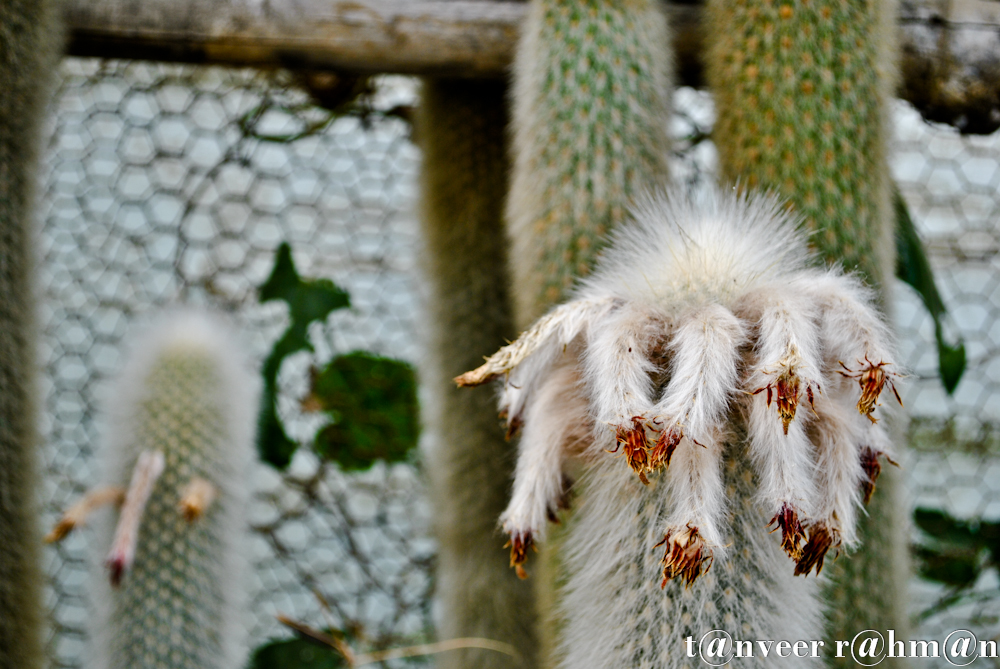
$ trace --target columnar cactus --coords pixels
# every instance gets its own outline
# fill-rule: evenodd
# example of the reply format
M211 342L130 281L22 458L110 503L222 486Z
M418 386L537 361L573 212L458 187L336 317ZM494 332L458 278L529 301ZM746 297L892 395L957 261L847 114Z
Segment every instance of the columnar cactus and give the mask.
M178 312L167 315L133 349L130 360L116 386L107 419L105 464L107 480L128 486L114 538L100 543L97 550L109 574L101 576L95 595L95 666L104 669L144 667L237 669L246 658L241 635L242 556L248 488L247 475L254 456L253 442L259 382L234 348L232 333L214 318L199 312Z
M577 277L588 273L609 232L624 220L630 199L645 188L661 186L666 178L667 130L671 66L665 18L655 0L535 0L531 4L515 60L513 128L513 175L507 209L517 321L522 328L566 294Z
M514 335L507 297L507 278L502 213L507 184L505 86L499 82L425 80L415 129L424 156L422 222L426 255L425 268L431 286L429 303L430 357L423 377L429 389L425 406L426 423L436 437L433 450L427 454L439 542L438 588L443 610L441 638L484 637L511 643L522 653L520 661L495 652L470 650L447 653L439 658L440 667L531 667L536 665L535 615L531 584L517 580L503 559L496 520L505 505L513 468L513 450L498 430L493 400L489 394L460 392L449 382L453 376L480 362L482 355Z
M724 177L752 187L770 188L784 196L813 232L811 241L822 256L862 275L872 286L886 288L893 267L892 216L889 175L885 155L889 139L888 106L894 82L894 1L844 2L837 0L712 0L708 7L708 73L718 113L714 134ZM892 471L872 500L861 528L862 550L834 565L832 587L828 588L831 638L849 638L862 629L895 629L898 637L906 626L903 596L906 575L905 518L897 497L898 484Z
M41 129L49 86L61 51L57 27L58 3L48 0L6 0L0 4L0 196L0 548L0 669L34 669L42 665L40 539L37 533L36 492L39 488L36 472L35 452L38 447L34 405L36 356L31 271L35 254L32 249L33 223L32 217Z
M631 199L642 191L662 186L667 176L669 104L672 68L666 20L656 0L532 0L515 56L512 125L512 179L506 210L507 230L509 235L515 323L522 329L568 293L576 278L589 273L610 232L625 220ZM559 619L558 602L548 587L539 589L539 607L545 620ZM543 633L543 654L551 655L563 634L554 628ZM541 574L536 580L551 586L563 576ZM555 571L562 570L555 556Z

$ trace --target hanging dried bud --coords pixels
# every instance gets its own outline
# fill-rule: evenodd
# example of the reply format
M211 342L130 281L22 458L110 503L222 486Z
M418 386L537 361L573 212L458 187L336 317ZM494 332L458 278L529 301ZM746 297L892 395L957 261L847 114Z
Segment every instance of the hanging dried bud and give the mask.
M825 556L830 548L838 546L840 542L836 532L829 529L824 523L818 523L810 527L809 538L797 561L794 572L795 576L808 575L815 567L815 574L819 575L823 566Z
M799 401L800 379L793 366L789 364L775 381L753 391L753 396L766 391L766 403L769 408L773 399L776 403L779 416L782 422L784 434L788 435L788 428L796 413ZM807 383L806 392L810 404L814 403L814 392L812 386Z
M711 550L705 544L696 527L689 525L680 532L668 532L662 541L656 544L654 548L665 545L665 552L661 562L663 566L663 578L660 589L665 588L667 581L679 576L685 581L685 585L690 585L711 567L713 558Z
M523 417L519 414L512 417L508 422L508 426L505 435L505 439L508 441L517 435L523 425ZM505 419L506 415L505 414L500 417Z
M505 544L504 548L510 547L510 566L514 568L517 575L520 579L524 579L528 578L528 574L523 566L527 560L527 552L529 548L534 549L532 535L530 531L512 533L509 541Z
M841 366L847 371L839 372L843 377L857 379L861 390L861 396L858 401L857 406L859 413L866 416L873 424L878 420L871 415L878 404L877 400L886 384L890 386L898 403L902 406L902 400L891 378L894 374L883 369L891 363L882 361L878 363L873 363L866 357L864 362L858 362L865 367L860 371L853 371L841 362Z
M788 434L789 423L794 419L798 403L799 389L799 379L792 368L788 368L785 372L780 375L776 382L776 400L777 410L782 421L784 434Z
M873 449L867 446L862 449L861 458L861 463L865 476L861 483L863 500L866 505L870 502L872 496L875 490L877 480L881 472L881 465L878 459L879 453Z
M795 510L791 505L784 503L781 508L769 522L768 527L775 525L771 532L782 530L782 549L793 559L799 559L802 553L799 543L805 539L805 533Z
M648 485L649 481L645 473L650 469L647 451L648 445L642 420L640 417L632 417L633 428L627 428L619 426L616 431L616 439L618 446L622 449L629 467L636 472L643 484Z
M649 469L654 472L662 467L668 467L672 456L683 436L682 431L676 427L672 427L663 430L657 439L654 446L649 455Z

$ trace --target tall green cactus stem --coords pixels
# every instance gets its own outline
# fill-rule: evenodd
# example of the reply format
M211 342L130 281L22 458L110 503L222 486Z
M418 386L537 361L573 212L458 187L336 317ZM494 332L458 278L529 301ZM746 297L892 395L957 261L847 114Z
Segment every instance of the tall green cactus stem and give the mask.
M107 420L106 471L111 482L126 484L136 462L156 453L163 473L155 480L139 524L133 562L116 588L109 588L106 573L96 580L95 666L104 669L148 668L239 669L246 658L242 635L242 546L248 490L247 477L254 454L253 445L259 382L234 350L232 333L213 318L201 312L179 312L166 315L134 348L122 377L118 380ZM124 568L117 545L108 559L114 580L116 569ZM101 558L108 554L109 540L97 547ZM211 491L198 498L198 486ZM129 497L121 521L127 522Z
M480 363L483 355L505 342L514 333L507 297L506 257L501 215L507 184L505 86L499 82L425 80L417 122L417 137L424 153L422 219L426 255L425 268L430 284L430 362L424 370L424 382L429 389L425 410L426 423L436 436L433 450L427 454L439 542L438 588L443 610L441 638L480 636L510 643L520 650L520 661L495 652L477 650L455 651L439 657L440 667L536 667L535 615L531 584L518 580L508 567L496 521L506 504L513 467L513 449L498 430L494 399L487 389L475 392L457 390L451 378Z
M710 37L708 73L719 114L714 131L723 177L751 186L772 188L786 198L814 232L812 240L821 256L862 274L873 286L886 288L893 269L892 215L886 153L890 93L894 83L894 2L883 0L852 2L840 0L710 0L706 34ZM828 631L832 638L850 638L862 629L894 629L898 639L907 626L903 601L906 580L905 517L897 498L898 478L891 473L881 482L861 531L862 547L856 555L836 562L829 594L831 617Z
M568 293L576 278L588 274L609 233L625 220L633 196L664 185L667 175L669 100L673 67L666 21L656 0L532 0L514 60L512 176L506 211L507 228L511 243L511 264L515 320L522 329ZM543 655L549 663L563 633L556 596L549 587L564 578L557 556L559 539L554 538L545 552L548 556L536 577L540 610L547 624L542 637Z
M631 197L643 189L663 185L666 177L668 100L671 65L665 20L655 0L534 0L530 8L516 56L514 94L514 168L507 213L515 291L515 312L519 326L525 326L565 295L576 277L587 274L608 233L624 220Z
M61 47L57 29L58 3L47 0L4 0L0 5L0 669L34 669L42 665L40 540L36 504L37 481L34 382L36 361L31 272L33 265L33 207L38 166L41 121L45 116L46 99Z

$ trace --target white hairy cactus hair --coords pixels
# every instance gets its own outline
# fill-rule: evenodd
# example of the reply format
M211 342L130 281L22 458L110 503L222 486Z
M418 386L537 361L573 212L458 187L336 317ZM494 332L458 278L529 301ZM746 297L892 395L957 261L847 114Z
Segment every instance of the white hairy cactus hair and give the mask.
M546 523L566 498L566 473L571 460L583 461L588 494L567 540L568 562L578 559L591 578L570 576L569 598L579 582L601 582L605 561L630 571L640 566L617 555L625 543L643 540L662 549L660 586L674 579L690 585L726 559L726 552L756 549L762 540L779 546L794 563L795 575L819 574L828 551L856 545L856 514L873 490L881 456L891 457L889 440L874 414L880 394L898 375L890 333L875 309L872 294L852 274L816 267L796 217L773 195L739 193L735 188L690 199L676 192L647 196L633 209L634 221L616 233L591 276L581 282L570 302L557 306L479 368L457 378L458 385L476 385L501 376L500 410L512 432L522 429L512 500L500 520L511 541L511 564L523 575L528 548L545 537ZM764 520L754 529L730 502L758 507ZM753 482L752 498L732 500L740 478ZM591 522L589 543L574 538ZM614 541L595 538L601 524ZM769 527L781 534L768 539Z
M113 533L109 527L96 549L101 575L95 579L92 665L98 669L208 667L223 669L241 668L246 658L245 627L242 618L244 561L249 468L252 463L260 381L241 352L235 333L218 316L192 309L175 309L161 315L133 344L125 368L113 387L104 422L103 475L106 482L120 491L122 509Z

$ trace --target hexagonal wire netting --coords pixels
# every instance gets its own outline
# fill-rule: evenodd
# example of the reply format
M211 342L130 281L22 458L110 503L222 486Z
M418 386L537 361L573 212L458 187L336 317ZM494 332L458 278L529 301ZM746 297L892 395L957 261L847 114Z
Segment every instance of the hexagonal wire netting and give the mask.
M339 118L331 122L279 74L125 62L66 59L62 67L44 166L39 239L46 482L43 491L46 524L97 480L93 457L101 442L99 408L106 382L119 370L121 339L160 306L183 301L226 309L244 326L256 359L261 359L288 323L284 307L256 302L255 289L268 275L279 243L289 241L302 275L331 278L350 293L353 305L311 332L319 361L359 348L415 362L421 354L418 332L421 290L417 267L419 244L415 210L419 153L410 141L407 123L397 118ZM1000 135L961 138L952 128L927 126L909 107L899 103L892 169L926 241L943 295L968 346L970 366L954 397L947 397L937 380L933 324L911 289L899 283L894 299L904 361L913 372L904 389L914 447L904 461L912 501L966 518L1000 519L1000 464L996 425L1000 418L1000 272L998 266L1000 195ZM288 634L273 618L278 611L315 625L358 629L375 645L387 646L432 637L433 545L418 465L377 466L367 473L346 475L301 451L285 475L260 465L254 474L252 640ZM48 649L56 667L80 667L86 641L88 532L84 529L46 552L53 625ZM715 167L714 147L704 137L711 124L711 102L706 94L683 88L676 93L674 177L695 187L709 178ZM999 620L995 597L927 617L917 627L913 638L930 638L962 624L995 636ZM294 437L304 440L318 425L298 410L311 357L302 353L283 366L279 404ZM377 90L375 109L416 101L416 84L407 78L385 77ZM940 588L914 578L912 610L919 614L943 594ZM320 129L293 141L266 142L258 136L299 134L312 124ZM992 571L977 586L982 592L998 587ZM257 138L244 131L251 118Z

